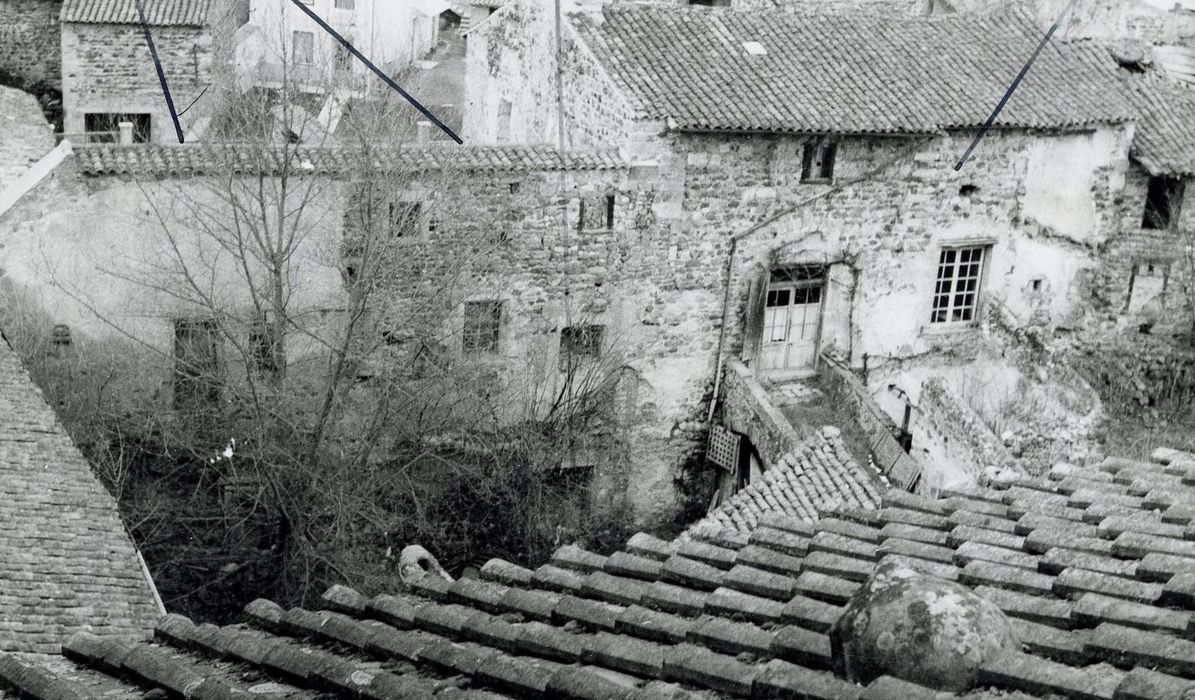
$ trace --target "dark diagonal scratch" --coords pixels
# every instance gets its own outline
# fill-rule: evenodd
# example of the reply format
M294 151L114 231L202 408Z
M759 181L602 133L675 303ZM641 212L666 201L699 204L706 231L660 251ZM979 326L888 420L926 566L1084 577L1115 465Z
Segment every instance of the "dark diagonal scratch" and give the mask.
M980 129L969 146L954 167L955 172L961 170L964 165L999 115L1015 91L1026 76L1035 61L1056 32L1066 16L1076 3L1076 0L1069 0L1020 72L1013 81L985 123Z
M298 0L292 0L292 3L306 14L374 73L415 107L420 112L458 144L463 144L463 140L418 101L375 65L311 9Z
M184 136L165 74L164 70L159 58L149 25L144 10L142 0L136 0L135 2L148 47L150 51L165 100L180 144L185 142Z

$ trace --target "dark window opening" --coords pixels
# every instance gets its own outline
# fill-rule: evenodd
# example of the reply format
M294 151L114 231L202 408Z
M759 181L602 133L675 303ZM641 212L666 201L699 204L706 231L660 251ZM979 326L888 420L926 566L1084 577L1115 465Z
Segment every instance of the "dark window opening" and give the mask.
M720 7L729 7L731 3L730 0L688 0L688 5L693 6Z
M600 356L604 334L604 325L586 325L561 328L559 363L561 371L567 371L581 360L585 358L596 358Z
M822 182L832 180L836 156L837 145L833 143L818 142L805 144L803 153L801 182Z
M278 344L275 338L276 334L274 326L267 321L257 321L249 331L249 345L251 354L256 370L261 373L268 374L276 374L279 368L278 357Z
M612 230L614 226L615 208L616 200L614 195L608 195L601 197L581 200L579 216L581 231L596 230Z
M1183 181L1174 178L1158 177L1150 177L1148 182L1147 193L1142 224L1143 229L1168 229L1176 221L1185 189Z
M975 185L971 184L965 184L960 187L959 191L959 195L965 197L969 197L975 195L979 191L979 187Z
M151 116L147 114L105 113L89 113L84 115L85 129L88 142L95 143L117 143L121 142L120 131L120 124L126 122L132 124L132 143L149 143L151 135Z
M209 406L220 400L218 323L213 319L179 319L174 321L174 355L175 361L174 384L174 409L183 410Z
M337 42L335 46L334 63L334 70L338 72L350 72L352 68L353 55L346 46Z
M422 207L420 203L393 201L387 203L388 226L390 235L395 238L410 238L418 236L421 232L422 214Z
M476 301L464 303L464 321L462 343L463 350L467 352L479 353L486 352L496 352L498 348L501 323L501 311L502 305L500 301Z

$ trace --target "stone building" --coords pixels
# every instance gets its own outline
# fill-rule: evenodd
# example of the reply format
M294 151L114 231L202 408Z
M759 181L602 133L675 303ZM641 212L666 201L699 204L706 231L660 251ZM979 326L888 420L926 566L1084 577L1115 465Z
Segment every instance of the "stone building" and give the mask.
M122 523L115 502L71 440L5 338L0 338L0 577L5 581L0 599L0 652L58 654L64 641L81 628L90 628L110 637L146 638L162 609L149 574ZM102 619L102 630L95 626Z
M89 140L114 142L120 139L120 123L132 124L132 131L125 137L137 143L178 141L135 3L130 0L107 2L99 0L66 0L60 10L64 133ZM180 117L182 135L197 138L205 131L213 100L200 104L201 94L215 82L220 70L221 46L227 46L230 14L222 0L166 0L146 4L146 17L177 113L181 113L194 103L197 108Z
M718 322L682 343L685 376L712 376L725 356L741 356L766 377L780 380L814 370L825 351L841 354L876 387L900 383L897 366L923 357L970 359L989 336L987 307L997 307L1017 324L1039 324L1052 331L1132 323L1126 302L1134 260L1116 248L1166 229L1149 194L1182 174L1151 159L1160 153L1181 159L1194 135L1183 124L1181 99L1147 111L1125 87L1127 75L1104 46L1091 42L1061 43L1040 58L964 166L954 167L1041 37L1032 17L1015 10L902 19L614 5L565 19L562 74L565 141L572 147L617 143L632 159L657 162L661 175L651 190L653 223L670 242L662 265L675 277L669 297ZM558 139L554 19L539 2L509 2L470 34L466 139L551 144ZM1177 235L1155 237L1172 260L1182 249ZM1139 85L1156 101L1173 92ZM698 351L711 340L717 352Z

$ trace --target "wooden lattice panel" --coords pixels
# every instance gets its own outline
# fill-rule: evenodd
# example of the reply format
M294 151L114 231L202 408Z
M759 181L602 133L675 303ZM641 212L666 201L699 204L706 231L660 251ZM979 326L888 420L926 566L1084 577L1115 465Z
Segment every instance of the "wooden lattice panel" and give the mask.
M737 465L741 436L728 430L721 426L713 425L710 432L710 440L707 452L708 459L718 466L729 471L733 471Z

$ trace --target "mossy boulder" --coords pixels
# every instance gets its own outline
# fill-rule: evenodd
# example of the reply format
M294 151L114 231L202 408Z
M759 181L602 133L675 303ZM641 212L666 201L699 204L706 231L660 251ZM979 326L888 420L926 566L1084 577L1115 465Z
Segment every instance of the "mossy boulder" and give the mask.
M1005 615L992 603L963 586L941 578L920 573L894 562L882 562L852 599L830 633L835 671L853 682L868 683L885 674L940 690L963 692L974 686L980 664L1009 650L1020 650L1020 643Z

